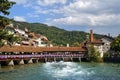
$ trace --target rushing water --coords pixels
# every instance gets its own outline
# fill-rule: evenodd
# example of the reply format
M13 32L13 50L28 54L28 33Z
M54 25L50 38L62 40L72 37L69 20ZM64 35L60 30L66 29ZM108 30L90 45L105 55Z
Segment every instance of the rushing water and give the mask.
M0 68L0 80L120 80L120 64L113 64L97 63L82 63L66 62L48 62L46 63L32 64L13 66L15 67L4 67Z

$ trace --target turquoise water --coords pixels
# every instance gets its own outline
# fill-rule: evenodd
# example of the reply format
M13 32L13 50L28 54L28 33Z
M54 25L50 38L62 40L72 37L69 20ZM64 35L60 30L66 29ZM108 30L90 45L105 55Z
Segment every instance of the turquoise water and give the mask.
M4 67L0 68L0 80L120 80L120 64L113 64L109 63L111 64L101 63L82 63L66 62L46 62L48 63L43 63L22 65L11 67Z

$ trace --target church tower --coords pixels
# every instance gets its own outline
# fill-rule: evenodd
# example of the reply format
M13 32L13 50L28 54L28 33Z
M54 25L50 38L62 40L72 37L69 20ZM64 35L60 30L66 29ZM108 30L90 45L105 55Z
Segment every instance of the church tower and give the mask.
M94 39L93 30L90 30L90 38L89 36L90 42L94 42Z

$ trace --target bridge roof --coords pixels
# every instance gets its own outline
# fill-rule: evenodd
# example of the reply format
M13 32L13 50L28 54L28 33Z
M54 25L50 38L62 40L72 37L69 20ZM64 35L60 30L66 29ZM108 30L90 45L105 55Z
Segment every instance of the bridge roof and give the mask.
M75 51L73 52L78 51L86 51L86 49L79 47L40 47L26 46L4 46L0 48L0 52L51 52L64 51L69 51L67 52L71 51Z

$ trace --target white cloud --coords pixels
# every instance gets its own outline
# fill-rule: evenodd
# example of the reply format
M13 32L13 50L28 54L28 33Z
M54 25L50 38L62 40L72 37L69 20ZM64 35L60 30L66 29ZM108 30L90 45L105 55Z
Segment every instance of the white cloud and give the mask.
M77 17L69 16L68 17L55 19L51 20L52 21L48 23L50 24L63 25L69 25L76 26L85 25L90 23L89 19L86 17L86 18L81 16Z
M102 32L104 28L107 32L108 31L107 28L109 28L109 29L113 27L120 26L120 4L119 6L120 0L13 0L11 1L15 1L19 4L23 5L23 6L31 9L31 12L29 12L28 17L37 18L41 16L45 18L40 20L45 22L43 23L47 23L51 25L59 26L60 25L63 29L66 26L72 27L71 26L77 27L80 26L88 28L88 27L92 28L96 28L96 31L100 30L100 27ZM119 27L117 27L117 30L119 30Z
M91 26L113 26L120 25L120 14L117 15L113 14L101 14L103 15L93 16L89 17L89 18L91 22Z
M70 3L70 5L68 7L72 9L78 9L83 8L87 8L91 6L92 2L88 1L83 0L85 1L79 0L73 3Z
M80 26L99 26L97 27L102 26L108 26L108 27L112 26L116 26L120 25L120 13L119 15L109 14L94 15L88 14L79 14L81 15L71 16L62 18L54 19L47 22L50 24L61 25L65 25Z
M48 10L50 11L54 13L54 14L58 14L58 15L62 13L63 16L59 18L56 18L47 22L50 24L61 25L70 25L75 26L75 25L79 26L83 25L81 26L96 26L100 27L105 26L109 26L107 27L113 26L120 25L120 10L117 9L120 7L119 2L120 4L120 1L118 0L101 0L103 1L97 0L77 0L73 2L72 2L69 4L62 7L58 9Z
M42 6L47 6L57 4L64 4L68 1L66 0L37 0L38 4Z
M77 14L82 13L89 14L87 13L92 14L101 14L114 12L115 10L117 11L119 10L116 10L116 8L117 7L112 5L116 5L119 7L120 7L120 6L117 5L118 3L116 0L115 1L107 0L102 1L98 0L77 0L74 2L70 3L70 4L65 6L60 9L61 13L62 11L64 15L75 15L73 14L77 15L75 14L79 15Z
M22 22L26 21L24 17L20 16L14 16L14 20L17 21L24 21Z

